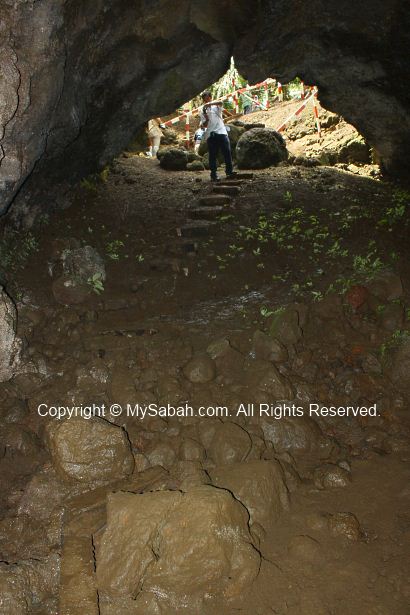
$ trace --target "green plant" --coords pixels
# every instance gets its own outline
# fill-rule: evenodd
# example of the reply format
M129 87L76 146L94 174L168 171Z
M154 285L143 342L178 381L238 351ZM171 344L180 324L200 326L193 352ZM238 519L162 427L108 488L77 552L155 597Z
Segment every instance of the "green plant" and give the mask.
M9 231L2 239L0 243L0 269L6 273L14 273L18 270L24 267L30 256L40 248L37 240L33 233L29 231L24 233L17 231Z
M408 209L410 202L410 193L404 190L396 189L393 193L391 205L384 209L382 216L378 222L378 227L387 227L388 232L392 232L393 226L402 221L403 218Z
M109 242L106 247L106 252L109 258L113 260L119 260L120 256L119 251L120 253L120 249L124 246L124 242L120 240L114 240L110 242Z
M398 347L402 344L407 340L410 339L410 331L400 329L396 329L392 334L390 338L386 342L381 345L379 351L381 359L385 359L388 352Z
M83 178L80 183L80 184L82 188L91 192L97 192L97 185L96 181L95 176L89 176L89 178Z
M265 306L262 306L260 309L260 313L262 317L267 318L271 316L275 313L274 311L270 310Z
M383 269L384 266L380 258L375 256L375 252L369 252L366 256L362 256L358 255L353 258L353 268L356 273L362 276L369 276Z
M101 273L97 273L92 276L92 277L88 278L87 282L91 287L96 294L101 294L104 290L103 279Z

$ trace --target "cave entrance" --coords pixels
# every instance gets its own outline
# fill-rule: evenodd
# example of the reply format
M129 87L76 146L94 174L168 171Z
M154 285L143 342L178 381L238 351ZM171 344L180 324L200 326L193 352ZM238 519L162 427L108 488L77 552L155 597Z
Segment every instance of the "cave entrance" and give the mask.
M342 591L350 613L362 613L364 599L370 612L403 613L397 606L407 592L402 558L390 557L408 529L407 477L402 468L408 457L410 428L404 387L409 387L410 296L401 281L409 276L409 193L379 181L376 166L355 158L363 149L359 138L342 119L319 108L314 114L315 93L299 81L283 86L270 79L248 87L227 76L227 92L215 90L215 99L225 99L230 138L257 145L236 176L211 184L204 154L193 142L198 99L158 120L164 136L157 156L147 156L147 132L99 174L85 178L73 193L72 203L54 216L42 216L29 232L9 234L1 252L7 291L1 291L3 312L0 365L3 378L1 418L0 586L13 612L77 614L79 603L87 613L202 611L219 613L289 612L338 613ZM283 125L287 153L280 162L259 164L266 145ZM388 578L386 589L374 593L377 578ZM288 586L294 571L303 582ZM399 523L391 523L392 501ZM213 602L211 611L203 601L205 593Z
M247 129L255 127L272 129L283 135L291 158L306 159L307 163L332 165L360 173L360 166L373 163L373 152L355 128L336 115L323 108L318 101L318 89L314 86L307 86L299 77L285 84L269 77L256 84L251 84L238 73L233 57L228 71L216 82L208 87L214 101L222 104L224 119L228 128L233 158L238 140L238 127ZM204 156L207 167L206 144L201 145L200 114L203 102L199 94L168 115L151 119L148 128L144 128L126 150L154 158L161 147L160 156L169 147L180 147ZM245 168L263 168L267 164L256 156L253 161L239 162ZM370 171L376 177L380 171L375 165ZM198 158L197 170L201 161Z

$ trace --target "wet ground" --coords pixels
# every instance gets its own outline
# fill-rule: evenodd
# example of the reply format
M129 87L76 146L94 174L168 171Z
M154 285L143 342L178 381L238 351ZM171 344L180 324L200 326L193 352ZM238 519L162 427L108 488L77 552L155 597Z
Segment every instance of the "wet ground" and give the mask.
M389 359L406 340L410 331L409 298L408 193L393 185L331 167L280 166L217 189L227 202L216 203L207 172L166 172L154 161L134 156L118 158L109 173L85 182L70 208L41 220L33 230L9 239L2 251L13 273L6 286L20 308L18 330L30 368L2 387L3 452L1 462L0 560L13 569L14 594L23 596L7 613L75 613L76 599L85 613L218 613L320 615L404 615L410 612L409 553L409 473L410 447L407 384L396 383ZM262 459L277 464L290 495L290 509L281 508L273 525L250 521L252 540L261 555L259 574L228 601L218 594L210 605L168 607L148 606L142 612L101 591L102 600L86 595L94 574L90 552L81 560L80 536L96 545L105 526L104 498L112 489L139 493L153 490L180 489L217 481L213 473L233 460L240 464ZM252 440L252 454L229 440L219 447L197 431L197 420L108 419L125 428L137 466L132 477L109 475L106 481L67 479L49 417L38 417L38 403L122 403L130 397L146 402L224 405L234 410L241 402L269 403L292 398L305 407L312 401L327 405L378 406L377 416L283 420L260 421L232 414L223 421L237 424ZM88 294L81 303L63 306L55 281L61 273L61 252L70 247L69 237L96 249L105 261L106 280L88 280ZM216 373L199 380L185 369L193 356L204 356L206 349L215 366L200 364L201 374L215 367ZM187 437L205 452L182 455L180 445ZM368 280L382 279L386 271L392 272L383 292ZM187 480L185 463L195 461L195 479ZM208 417L199 423L219 424L220 420ZM281 342L272 348L268 331ZM151 477L159 463L164 473ZM85 518L98 508L98 518ZM265 371L272 380L260 381ZM192 577L202 573L193 566ZM84 519L76 521L79 509Z

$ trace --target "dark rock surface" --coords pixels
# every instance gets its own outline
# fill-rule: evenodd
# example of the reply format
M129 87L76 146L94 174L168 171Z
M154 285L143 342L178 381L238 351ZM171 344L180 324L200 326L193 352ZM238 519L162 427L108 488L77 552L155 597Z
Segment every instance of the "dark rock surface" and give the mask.
M19 358L21 343L16 335L17 313L16 309L11 299L4 290L0 286L0 382L8 381L13 376L17 369Z
M177 148L170 148L159 153L158 157L160 161L160 165L163 169L177 171L185 170L188 162L188 158L186 150Z
M336 112L355 127L377 151L385 169L389 172L405 176L409 169L408 156L410 145L409 93L406 81L409 69L404 60L409 43L409 16L405 6L394 2L375 0L357 4L344 0L335 4L318 0L311 4L292 0L284 4L268 0L260 10L263 15L235 45L234 55L239 68L253 82L270 75L285 83L298 74L305 83L318 85L320 102L327 109ZM390 88L394 88L394 95L390 95Z
M33 211L34 197L47 187L47 198L37 201L37 208L58 206L68 197L69 185L61 182L76 180L100 169L127 145L148 118L170 112L226 71L233 50L240 71L252 81L272 76L284 82L298 75L307 83L318 83L320 100L328 108L341 114L358 129L378 152L385 168L392 173L407 173L409 156L408 65L404 60L409 44L409 31L405 5L379 0L367 1L358 5L344 0L336 5L317 0L314 4L263 2L256 8L248 3L231 1L202 3L197 0L164 1L155 3L98 0L90 5L71 0L13 2L4 0L0 10L0 63L2 76L0 94L0 206L3 214L12 202L16 220ZM60 182L58 189L51 190L55 182Z
M258 169L276 165L280 162L286 160L288 155L283 138L278 132L268 128L253 128L243 134L240 138L236 147L236 157L239 169Z

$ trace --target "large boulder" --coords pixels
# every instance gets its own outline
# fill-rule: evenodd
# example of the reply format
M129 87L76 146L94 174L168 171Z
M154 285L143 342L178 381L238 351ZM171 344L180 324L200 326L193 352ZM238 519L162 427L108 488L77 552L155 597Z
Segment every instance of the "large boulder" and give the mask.
M284 416L278 419L261 416L259 423L263 431L265 440L272 443L274 449L278 454L287 452L295 456L301 456L305 457L310 456L323 459L328 457L331 453L334 447L333 442L325 436L317 423L311 418L307 416Z
M195 356L184 366L183 371L184 376L192 383L206 383L214 380L216 373L216 366L214 360L206 354L205 354Z
M282 400L290 400L294 398L294 388L288 379L280 373L276 367L268 361L259 360L247 361L244 382L255 395L263 393L268 396L272 402L278 402Z
M242 135L239 140L236 147L236 158L239 169L259 169L274 166L287 159L288 154L284 140L281 134L270 128L253 128Z
M368 164L370 161L370 148L363 138L359 136L354 138L349 138L340 144L337 149L337 161L343 163L361 163Z
M121 428L102 419L96 418L87 420L80 417L74 417L65 421L53 421L47 425L49 447L55 469L63 480L84 483L107 483L122 479L132 472L134 465L134 460L126 432Z
M21 340L16 336L17 312L14 303L1 286L0 289L0 383L9 380L16 372L19 362L21 346Z
M251 524L257 523L268 531L283 511L289 509L289 497L282 470L278 462L274 461L256 460L216 468L210 472L212 481L216 486L227 489L232 492L235 496L249 511Z
M106 275L104 261L95 248L89 245L73 249L67 249L63 251L61 257L64 273L69 276L79 281L86 282L91 278L96 276L102 281L106 280Z
M221 465L237 463L245 460L251 449L252 445L252 441L247 431L235 423L229 422L216 424L212 439L207 449L208 455L216 465Z
M70 248L63 250L60 257L62 266L62 275L53 281L52 289L55 300L64 305L79 304L86 300L93 290L93 284L98 283L102 285L106 278L105 265L103 259L94 247L87 245L86 246L75 248Z
M161 167L166 170L181 171L186 169L188 161L188 154L186 150L181 148L172 147L158 151L157 156L160 162Z
M257 576L260 564L260 555L253 545L248 526L249 513L228 491L208 486L199 486L184 494L178 491L161 491L143 494L117 493L108 496L106 528L96 548L97 582L101 605L109 612L129 612L147 615L184 612L188 605L191 613L207 613L206 607L216 601L227 604L233 598L240 597Z

